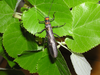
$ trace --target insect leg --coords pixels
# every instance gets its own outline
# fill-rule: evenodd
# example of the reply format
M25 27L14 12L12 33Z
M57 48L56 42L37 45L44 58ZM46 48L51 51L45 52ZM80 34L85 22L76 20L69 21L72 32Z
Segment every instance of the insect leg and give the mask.
M46 35L43 41L43 51L46 45L46 42L45 44L47 37L47 35Z
M53 34L60 38L60 36L54 33Z
M34 34L34 35L38 33L39 34L43 32L43 31L47 29L43 29L43 30Z
M54 14L57 12L54 12L53 17L54 18L50 19L50 22L52 22L55 18Z
M38 18L38 20L40 24L44 24L46 22L44 21L40 21Z
M44 39L44 44L46 42L47 36L47 34Z
M59 41L62 41L59 35L58 35L54 33L52 33L58 37Z
M64 25L54 26L51 28L58 28L64 26L66 23Z

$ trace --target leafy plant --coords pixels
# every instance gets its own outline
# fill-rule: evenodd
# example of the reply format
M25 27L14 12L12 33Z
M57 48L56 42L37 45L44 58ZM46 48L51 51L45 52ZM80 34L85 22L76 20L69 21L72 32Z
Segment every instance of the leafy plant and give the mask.
M100 12L99 14L100 5L96 3L100 0L80 0L82 1L74 0L58 0L60 1L55 0L52 2L52 0L24 0L28 6L28 8L24 7L21 8L22 13L20 13L16 12L16 8L18 5L17 0L0 0L0 55L1 55L8 61L10 66L13 68L16 64L16 63L22 68L30 71L30 73L36 73L36 72L40 75L71 75L71 74L63 57L59 50L58 51L58 57L55 59L54 59L49 55L47 45L45 48L43 41L46 35L46 34L45 30L44 32L40 34L36 34L45 28L45 24L40 24L38 20L39 19L40 21L44 21L44 18L48 16L48 12L49 14L50 19L53 18L53 13L55 16L55 19L51 23L52 26L59 26L65 24L63 23L67 23L62 27L57 28L53 28L53 33L55 33L61 37L66 36L65 40L62 42L65 42L67 46L69 51L72 53L84 53L90 50L94 47L100 44L100 29L100 21L99 23L100 17ZM8 59L8 57L9 56L14 59L12 60ZM8 54L8 55L7 57L6 54ZM72 10L69 9L71 8ZM49 12L50 9L50 13Z

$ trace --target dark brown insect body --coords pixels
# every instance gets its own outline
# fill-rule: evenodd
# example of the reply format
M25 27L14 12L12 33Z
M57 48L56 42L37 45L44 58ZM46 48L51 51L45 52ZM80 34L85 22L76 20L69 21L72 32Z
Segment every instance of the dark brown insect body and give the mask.
M45 30L46 30L46 34L48 42L48 46L50 54L53 58L56 58L58 54L57 45L55 41L54 35L52 34L54 34L52 30L52 28L50 22L52 22L55 18L54 14L56 13L54 11L53 18L49 20L49 16L52 5L54 0L52 0L52 2L49 10L48 17L45 17L46 16L42 13L43 14L45 18L45 21L39 21L40 25L41 24L45 23L45 29L44 29L40 32L38 32L39 34L43 32ZM62 27L63 25L59 26L53 26L53 28Z
M47 36L48 43L49 51L52 57L55 58L57 57L58 53L57 49L57 45L55 41L55 40L52 29L50 22L49 17L45 17L45 25Z

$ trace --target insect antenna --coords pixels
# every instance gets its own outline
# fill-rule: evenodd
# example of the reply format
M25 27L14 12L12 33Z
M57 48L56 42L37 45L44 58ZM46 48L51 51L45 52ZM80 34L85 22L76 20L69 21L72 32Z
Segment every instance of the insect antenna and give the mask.
M41 10L40 12L40 10L36 8L37 10L38 12L39 10L39 14L40 13L45 17L46 17L42 12Z
M54 0L52 0L52 1L49 11L48 16L49 18L50 11Z

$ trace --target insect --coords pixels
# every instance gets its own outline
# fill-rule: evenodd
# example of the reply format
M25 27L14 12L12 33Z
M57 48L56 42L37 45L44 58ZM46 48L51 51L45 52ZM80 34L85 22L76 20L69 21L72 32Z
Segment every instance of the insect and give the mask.
M49 20L49 15L51 8L52 4L51 4L48 15L48 17L45 17L45 21L39 21L39 23L45 23L45 29L41 30L43 31L37 33L41 33L45 30L46 30L46 33L48 45L50 54L53 58L56 58L58 54L57 45L55 41L54 35L52 34L54 34L52 30L52 28L50 22L52 22L55 18L54 14L56 13L54 11L53 18ZM59 26L53 26L53 28L61 27L65 25L66 24ZM53 3L54 0L51 2Z

